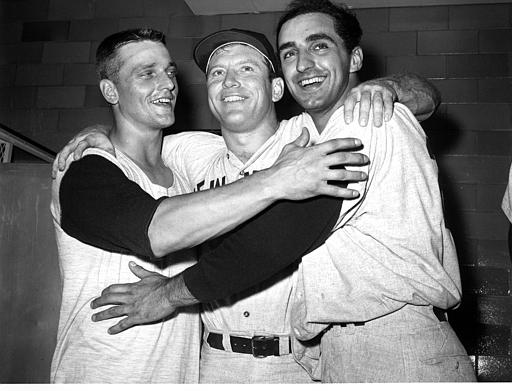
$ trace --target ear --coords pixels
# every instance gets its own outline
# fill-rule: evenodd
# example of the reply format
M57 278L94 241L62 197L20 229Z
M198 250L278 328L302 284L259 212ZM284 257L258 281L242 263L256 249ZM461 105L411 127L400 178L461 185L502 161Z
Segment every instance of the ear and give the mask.
M277 102L283 97L284 91L284 82L282 78L281 77L277 77L272 80L271 85L272 83L272 100L273 102Z
M106 79L102 79L100 82L100 89L106 101L112 105L117 104L119 99L117 90L115 84L110 80Z
M357 46L352 50L350 64L350 73L359 71L362 67L363 63L363 52L361 47Z

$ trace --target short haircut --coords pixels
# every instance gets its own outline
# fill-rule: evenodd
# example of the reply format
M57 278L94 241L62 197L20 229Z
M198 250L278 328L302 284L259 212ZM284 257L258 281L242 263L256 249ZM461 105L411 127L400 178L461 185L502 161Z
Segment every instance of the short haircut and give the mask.
M165 45L165 36L162 32L147 28L141 28L137 29L131 29L115 33L105 38L100 44L96 52L96 71L98 80L107 79L117 82L121 65L122 65L117 55L119 48L127 44L135 42L148 41L159 42Z
M327 0L293 0L287 7L285 13L280 19L277 28L277 38L284 23L300 15L312 13L322 13L331 16L334 21L334 27L336 32L343 41L346 49L350 53L360 42L362 34L362 30L358 21L354 13L344 4L337 5Z

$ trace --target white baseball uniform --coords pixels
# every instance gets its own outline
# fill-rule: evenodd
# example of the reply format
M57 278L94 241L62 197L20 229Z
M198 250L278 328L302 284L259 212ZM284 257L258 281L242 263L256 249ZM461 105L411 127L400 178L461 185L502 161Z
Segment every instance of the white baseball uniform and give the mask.
M59 193L61 182L66 172L62 172L53 183L51 208L56 232L63 289L56 348L54 353L51 370L51 383L197 383L199 379L200 318L197 306L181 310L169 320L131 328L119 334L109 335L106 330L118 322L119 318L95 323L90 319L94 311L90 307L91 301L100 295L102 290L111 284L133 282L139 280L128 268L129 261L133 261L147 269L168 276L177 274L195 262L195 253L189 250L178 252L171 255L171 262L150 263L136 256L106 251L78 240L66 233L61 226L61 207ZM136 183L154 198L183 194L192 190L175 174L173 187L167 188L153 184L140 168L121 152L117 151L117 159L100 150L88 149L84 155L99 155L116 165L128 179ZM130 200L118 200L125 203Z

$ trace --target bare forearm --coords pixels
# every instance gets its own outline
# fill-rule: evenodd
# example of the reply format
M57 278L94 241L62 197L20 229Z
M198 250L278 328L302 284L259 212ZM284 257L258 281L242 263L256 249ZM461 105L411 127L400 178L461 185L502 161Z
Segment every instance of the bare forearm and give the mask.
M429 118L435 111L440 102L440 94L436 88L427 80L417 75L410 73L405 74L395 74L385 78L379 79L389 84L396 92L398 97L398 101L408 107L419 121Z
M278 199L301 200L323 195L346 198L358 197L357 191L335 185L336 181L358 181L367 178L364 173L353 170L344 170L339 167L347 165L359 165L367 163L367 158L359 153L343 152L344 149L352 149L360 144L359 140L348 139L334 139L304 148L295 143L287 144L273 166L229 185L202 192L167 199L159 205L149 226L148 235L153 253L158 257L177 250L194 246L228 231L257 214ZM298 140L307 134L304 130ZM302 140L307 142L307 137Z
M228 231L257 214L282 196L278 188L271 186L269 171L263 171L228 185L205 191L170 198L162 202L157 209L148 230L148 234L153 252L158 257L177 250L194 246Z

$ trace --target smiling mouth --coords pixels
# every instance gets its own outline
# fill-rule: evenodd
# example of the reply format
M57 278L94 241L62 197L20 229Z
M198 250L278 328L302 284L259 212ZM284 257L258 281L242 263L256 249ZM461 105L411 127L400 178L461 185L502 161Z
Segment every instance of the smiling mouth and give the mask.
M244 101L245 99L244 97L238 96L228 96L223 98L222 97L222 101L226 103L230 103Z
M320 84L327 78L324 76L316 76L318 77L313 77L306 79L301 80L297 83L302 87L307 87Z
M152 101L153 104L167 106L171 106L172 100L172 98L159 98L157 99Z

